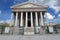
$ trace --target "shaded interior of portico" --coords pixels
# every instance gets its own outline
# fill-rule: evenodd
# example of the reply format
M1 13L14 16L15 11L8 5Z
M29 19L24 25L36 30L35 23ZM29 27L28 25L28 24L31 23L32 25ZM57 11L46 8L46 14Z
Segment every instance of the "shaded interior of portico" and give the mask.
M28 18L27 16L27 27L31 27L31 12L32 12L32 16L33 22L32 20L33 26L34 28L36 25L36 20L35 22L36 18L36 14L34 13L37 11L32 11L30 12L29 10L27 13ZM21 12L18 12L18 19L17 26L20 27L25 27L26 25L26 12L22 12L23 14L23 19L22 17L23 21L23 26L20 25L21 19ZM40 12L39 10L37 13L38 22L37 20L38 24L39 27L41 23L40 24L41 20L41 17ZM16 13L17 12L13 12L14 16L14 25L15 25ZM44 19L44 14L45 12L43 10L42 15Z

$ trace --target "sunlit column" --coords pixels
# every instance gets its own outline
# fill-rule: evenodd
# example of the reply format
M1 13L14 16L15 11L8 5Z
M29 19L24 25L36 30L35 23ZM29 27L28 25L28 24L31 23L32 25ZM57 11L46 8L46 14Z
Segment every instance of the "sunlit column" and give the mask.
M18 16L18 11L16 14L15 22L15 26L17 26Z
M31 11L31 27L33 27L33 16Z
M23 12L21 12L21 17L20 26L23 26Z
M41 20L41 24L40 22L41 26L44 26L43 21L43 17L42 12L40 12Z
M35 13L36 20L35 23L36 21L35 25L38 26L38 16L36 11Z
M26 21L25 25L27 25L25 27L29 26L28 25L28 15L26 11Z
M12 26L12 23L13 19L12 21L13 16L13 12L11 15L10 22L10 26Z

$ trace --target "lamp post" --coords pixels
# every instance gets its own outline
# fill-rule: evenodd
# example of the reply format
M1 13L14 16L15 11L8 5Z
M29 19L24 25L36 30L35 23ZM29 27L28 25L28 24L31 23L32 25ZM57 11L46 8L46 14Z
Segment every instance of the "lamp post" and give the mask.
M49 26L48 28L49 24L48 21L48 17L47 13L45 13L46 19L46 32L49 33Z

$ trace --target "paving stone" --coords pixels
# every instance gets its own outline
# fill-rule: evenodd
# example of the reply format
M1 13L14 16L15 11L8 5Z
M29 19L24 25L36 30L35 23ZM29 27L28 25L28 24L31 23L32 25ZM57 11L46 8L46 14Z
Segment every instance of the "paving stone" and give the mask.
M55 35L57 34L47 34L45 35L0 35L0 40L60 40L60 34Z

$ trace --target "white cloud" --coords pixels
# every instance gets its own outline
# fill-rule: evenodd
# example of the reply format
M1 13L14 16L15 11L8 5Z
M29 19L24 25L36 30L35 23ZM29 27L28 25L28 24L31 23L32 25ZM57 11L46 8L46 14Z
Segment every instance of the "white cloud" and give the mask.
M49 1L45 3L45 4L49 6L49 7L54 9L56 13L60 10L60 7L58 5L58 1L56 0L49 0Z
M10 22L10 18L9 20L1 20L0 23L6 23L10 24L11 20ZM13 19L12 21L12 25L14 23Z
M39 4L43 3L51 8L55 10L56 14L60 9L60 7L58 3L59 0L28 0L31 2L39 3Z
M3 21L5 20L1 20L0 23L5 23L3 22L10 23L10 21L9 20Z
M54 9L56 13L59 12L60 8L59 6L51 6L49 7Z
M51 13L46 13L48 19L54 19L55 16L50 14ZM44 16L46 17L45 14Z
M0 20L0 23L4 23L3 19L1 22Z
M60 17L60 14L58 14L58 17Z
M37 3L39 4L44 2L44 0L29 0L30 2Z
M10 23L10 20L7 20L4 22L9 23Z
M58 0L29 0L29 1L37 3L43 3L51 8L55 10L56 14L60 9L60 6L58 4Z

